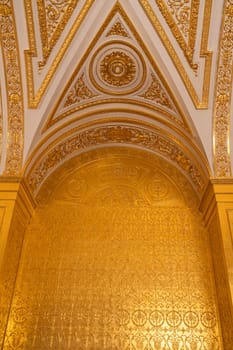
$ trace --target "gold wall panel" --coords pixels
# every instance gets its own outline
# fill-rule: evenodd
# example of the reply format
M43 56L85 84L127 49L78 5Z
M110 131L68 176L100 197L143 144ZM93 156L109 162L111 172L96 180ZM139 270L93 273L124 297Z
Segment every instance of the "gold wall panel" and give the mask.
M156 166L156 158L138 157L136 152L123 149L119 153L100 154L99 160L92 160L81 166L60 170L60 182L57 172L54 187L45 202L41 200L31 223L27 231L3 350L17 349L26 350L108 349L131 350L143 349L170 350L217 350L222 349L211 261L209 250L208 236L197 211L187 206L185 198L189 196L182 191L175 182L175 178L169 178L164 169ZM51 191L44 184L44 194ZM190 191L190 197L193 193L189 186Z
M0 183L0 348L2 349L12 300L19 263L23 242L25 230L27 226L33 210L33 202L28 196L24 185L18 181L2 181Z
M15 282L16 277L18 268L19 261L22 245L25 229L25 223L22 219L21 212L17 211L14 216L9 234L7 245L5 251L3 263L0 270L0 301L1 305L0 310L0 348L2 348L3 343L10 309Z
M211 250L212 250L214 266L218 300L220 315L222 326L223 342L224 346L224 350L231 350L233 342L233 337L232 312L232 303L230 302L229 283L227 276L225 272L226 266L225 260L223 252L223 243L221 237L221 231L217 214L213 219L211 223L209 228L210 234Z

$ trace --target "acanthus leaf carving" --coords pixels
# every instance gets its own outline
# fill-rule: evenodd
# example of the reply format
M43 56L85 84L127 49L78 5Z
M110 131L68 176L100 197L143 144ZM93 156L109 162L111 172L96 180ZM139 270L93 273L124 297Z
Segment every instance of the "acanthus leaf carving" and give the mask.
M98 127L80 132L74 136L62 141L52 148L44 157L30 172L28 176L28 180L29 186L32 192L35 193L49 173L65 160L68 157L73 156L83 150L92 147L115 144L125 144L137 146L150 150L169 160L173 163L185 173L199 194L203 192L206 181L195 163L180 147L174 142L161 135L158 133L137 127L118 125Z
M98 96L98 95L90 90L86 83L84 73L82 73L81 76L79 76L72 87L69 91L66 98L63 106L66 107L67 107L80 102L83 100L91 99L92 98Z

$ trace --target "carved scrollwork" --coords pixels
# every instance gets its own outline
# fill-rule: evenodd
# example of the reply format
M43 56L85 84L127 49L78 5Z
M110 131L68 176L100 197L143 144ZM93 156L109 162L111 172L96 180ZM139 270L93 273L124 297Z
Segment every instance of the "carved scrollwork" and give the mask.
M7 96L8 118L8 135L7 156L5 170L6 175L18 175L21 170L23 151L24 138L23 134L24 116L24 111L22 87L21 73L17 37L14 19L14 15L12 2L10 0L6 0L0 7L0 26L1 38L2 52L5 68L5 76L7 89L6 90Z
M157 153L161 156L166 158L183 171L196 189L198 193L202 192L205 186L205 180L194 161L174 142L170 140L158 133L137 127L118 125L111 126L97 127L89 130L83 131L72 137L60 142L44 156L42 160L37 164L31 172L28 179L32 192L36 192L38 188L50 172L68 157L78 153L82 150L102 145L111 144L125 144L139 146Z
M216 92L214 118L214 134L215 138L214 149L214 156L215 175L219 177L224 177L231 176L231 172L230 151L229 147L230 143L230 114L231 110L232 88L233 70L232 72L233 58L233 35L232 31L233 21L233 4L231 0L227 0L225 6L223 18L223 28L221 36L219 56L219 61L216 82Z

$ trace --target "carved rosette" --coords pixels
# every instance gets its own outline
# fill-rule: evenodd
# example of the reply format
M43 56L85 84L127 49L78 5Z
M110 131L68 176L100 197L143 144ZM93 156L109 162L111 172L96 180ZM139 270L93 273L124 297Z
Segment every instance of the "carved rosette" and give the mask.
M145 63L143 58L136 48L128 44L118 41L114 42L108 43L100 47L95 53L90 63L90 71L89 69L90 78L94 86L100 91L112 95L124 95L132 93L139 89L145 81L146 71Z

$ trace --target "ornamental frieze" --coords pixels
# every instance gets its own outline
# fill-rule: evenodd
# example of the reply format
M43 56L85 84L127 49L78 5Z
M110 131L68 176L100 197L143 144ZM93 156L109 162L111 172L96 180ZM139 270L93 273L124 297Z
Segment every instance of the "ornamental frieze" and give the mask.
M205 190L206 180L196 161L190 157L190 155L174 141L162 135L158 132L132 126L120 125L114 125L112 126L105 126L93 128L85 131L81 131L77 134L57 143L52 147L38 160L34 159L34 164L27 175L27 179L31 192L35 194L38 190L43 182L48 176L53 171L68 158L78 155L80 152L100 146L119 145L131 145L142 148L153 152L173 163L173 165L182 171L189 180L199 195Z

